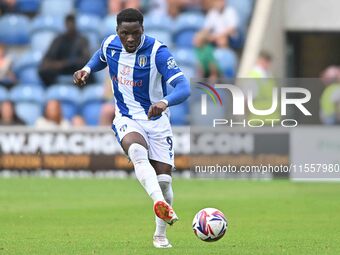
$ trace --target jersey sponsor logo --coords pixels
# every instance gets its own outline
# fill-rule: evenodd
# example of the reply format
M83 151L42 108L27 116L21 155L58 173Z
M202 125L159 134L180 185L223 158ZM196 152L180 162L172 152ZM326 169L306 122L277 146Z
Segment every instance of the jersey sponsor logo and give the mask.
M131 67L127 66L124 65L121 71L120 72L121 75L126 76L130 74L131 72Z
M115 50L111 50L111 57L113 57L115 53Z
M142 87L143 85L143 80L131 80L124 77L122 77L112 76L112 80L113 82L117 82L119 85L123 85L135 87Z
M147 57L144 55L140 55L138 58L138 63L141 68L145 67L147 63Z
M167 68L170 69L178 69L178 66L174 58L173 57L169 57L167 60Z

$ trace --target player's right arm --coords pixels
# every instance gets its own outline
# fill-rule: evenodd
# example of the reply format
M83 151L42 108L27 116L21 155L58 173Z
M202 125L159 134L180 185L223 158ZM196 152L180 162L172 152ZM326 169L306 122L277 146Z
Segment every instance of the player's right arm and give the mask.
M82 69L75 72L73 76L74 80L74 83L79 86L82 86L86 84L87 80L89 77L91 72L97 72L104 69L107 65L106 59L104 54L103 53L103 42L101 48L96 51L86 65Z

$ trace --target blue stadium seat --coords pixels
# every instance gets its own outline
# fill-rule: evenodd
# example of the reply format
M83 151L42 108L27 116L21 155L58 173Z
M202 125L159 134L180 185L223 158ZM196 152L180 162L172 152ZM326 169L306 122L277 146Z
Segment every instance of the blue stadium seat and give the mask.
M178 48L174 50L173 51L173 55L177 63L187 79L191 80L190 79L198 75L196 75L197 58L193 49L183 48Z
M109 15L104 18L103 25L102 37L105 37L116 33L116 28L117 24L116 17L115 15Z
M62 18L63 17L43 16L37 16L33 21L31 27L31 46L34 51L39 51L43 53L45 53L56 36L63 31L64 27L64 22Z
M64 30L64 22L63 18L59 16L43 15L39 15L34 18L31 25L31 33L34 33L43 30L49 30L59 33Z
M176 125L184 125L188 124L189 105L189 102L187 101L184 102L178 105L172 106L170 108L170 118L171 124ZM173 90L174 89L172 86L168 85L167 88L167 93L170 94Z
M175 23L174 27L176 28L174 32L174 41L177 47L184 47L188 48L193 47L193 39L196 32L201 29L204 23L204 16L198 13L192 12L188 12L190 13L184 13L179 15L175 21Z
M197 60L196 55L193 49L183 48L177 48L172 51L174 57L176 61L179 65L186 65L195 67L197 64Z
M35 51L36 52L29 52L20 57L18 61L14 64L14 68L13 69L20 83L28 83L40 85L43 84L39 76L38 71L38 67L43 55L39 52Z
M65 16L74 12L74 4L73 0L43 0L41 6L41 14L43 15L47 15L65 17Z
M104 17L107 13L107 7L105 2L103 1L84 0L81 0L78 6L78 13L84 14L95 15L101 18L102 17Z
M44 92L41 87L37 87L18 85L11 90L10 95L11 101L15 102L15 109L17 114L25 123L29 125L33 125L38 118L42 115L43 109L42 105L44 100Z
M163 16L152 14L148 14L150 15L145 15L144 22L144 27L146 31L151 30L157 29L158 30L166 30L170 32L172 31L173 27L173 20L168 16Z
M180 126L181 125L187 125L189 121L188 119L189 117L189 103L186 101L178 105L172 106L170 108L170 112L171 112L170 116L170 120L171 124Z
M187 78L189 82L191 78L192 79L196 77L197 77L197 73L195 67L184 65L179 65L181 70L186 78Z
M85 0L75 0L75 4L76 8L79 8L80 4ZM106 7L108 0L96 0L96 2L102 2Z
M108 68L105 69L99 72L96 72L93 74L95 78L95 81L98 83L105 84L109 78Z
M40 8L41 0L16 0L16 10L21 13L36 13L38 12Z
M40 88L44 90L45 90L45 86L40 84L34 83L18 83L17 86L26 87L33 87L33 89L38 87L39 88Z
M57 84L48 88L46 94L46 100L56 100L60 101L62 108L64 118L71 120L74 116L78 114L78 108L79 104L81 101L81 95L80 90L76 87L70 84L69 85L63 84Z
M30 20L26 17L22 15L11 14L9 15L5 15L0 18L0 43L2 43L12 45L24 45L28 43L29 43L29 32Z
M151 30L146 31L146 32L147 35L153 37L165 45L170 48L173 46L172 38L172 34L168 31L166 30L162 30L153 29Z
M72 74L68 75L68 74L63 75L65 74L61 74L59 75L58 75L56 83L59 84L73 84L73 76Z
M80 32L88 39L90 46L91 51L94 51L98 49L100 45L100 37L101 37L100 33L100 29L102 25L101 19L96 16L92 15L81 15L77 16L77 27Z
M243 48L245 42L247 30L247 28L239 27L238 30L237 35L232 36L234 37L229 38L229 44L231 48L235 49L239 49Z
M3 88L5 87L0 86L0 102L7 100L8 100L9 97L7 89Z
M105 97L104 92L105 92L104 85L100 84L92 84L85 87L82 94L82 103L85 103L93 101L103 101Z
M227 78L231 78L235 77L238 63L238 59L237 56L233 50L229 49L216 49L214 52L214 56L216 60L223 75Z
M190 112L189 117L190 125L203 126L208 126L210 127L213 120L214 119L220 119L226 116L227 116L227 104L223 103L222 107L220 104L215 105L212 100L208 97L207 102L207 108L208 114L204 116L205 115L201 115L201 103L200 99L194 102L190 105Z
M23 83L29 83L34 85L41 86L43 85L43 83L38 73L38 67L31 66L24 69L19 72L20 75L18 77L20 82Z
M82 99L82 115L87 125L94 126L99 124L101 108L102 108L104 101L104 86L99 84L97 85L91 85L87 87L85 87L83 92Z
M40 31L35 33L31 35L31 46L32 50L36 51L40 51L41 53L45 54L49 48L49 47L58 34L55 32L45 30L47 31Z
M240 27L244 27L243 28L247 26L253 9L254 1L255 0L227 0L227 4L232 7L236 10L239 16L240 20Z

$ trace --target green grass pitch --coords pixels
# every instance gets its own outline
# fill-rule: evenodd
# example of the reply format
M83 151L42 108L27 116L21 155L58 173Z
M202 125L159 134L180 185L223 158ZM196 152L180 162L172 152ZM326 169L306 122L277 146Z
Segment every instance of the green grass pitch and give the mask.
M181 220L168 230L168 236L174 247L169 250L158 250L153 248L151 239L154 229L154 217L152 211L152 202L135 179L119 180L108 180L88 179L82 180L21 178L19 179L0 179L0 254L35 254L137 254L196 254L253 254L340 254L340 183L294 183L286 181L270 181L174 180L175 200L175 209ZM206 243L197 239L191 229L192 218L197 211L205 207L216 207L223 211L229 220L229 228L225 237L214 243Z

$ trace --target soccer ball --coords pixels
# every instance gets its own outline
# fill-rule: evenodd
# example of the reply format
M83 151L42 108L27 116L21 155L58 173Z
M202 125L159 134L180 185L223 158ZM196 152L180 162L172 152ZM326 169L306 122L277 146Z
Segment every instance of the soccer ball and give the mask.
M226 232L228 225L227 220L222 212L217 209L213 208L206 208L199 211L195 216L193 220L192 227L195 234L198 238L204 241L211 242L216 241L222 238Z

